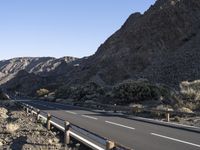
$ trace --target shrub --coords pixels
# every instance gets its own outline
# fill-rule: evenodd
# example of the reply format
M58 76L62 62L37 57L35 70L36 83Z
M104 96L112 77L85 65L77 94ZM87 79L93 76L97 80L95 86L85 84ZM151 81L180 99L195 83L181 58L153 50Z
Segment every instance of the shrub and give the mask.
M165 88L164 87L152 84L147 81L143 81L139 80L137 81L131 80L127 80L115 86L114 85L113 92L112 90L114 96L113 97L118 100L117 101L118 104L125 104L136 103L147 100L157 100L161 98L159 97L166 97L169 95L169 91Z
M199 101L200 99L200 80L196 80L191 82L185 81L180 84L180 86L181 92L184 99L187 99L195 101Z
M58 89L55 94L56 98L60 98L73 99L77 101L93 100L100 96L105 94L104 88L99 85L93 82L91 82L86 84L81 86L82 85L71 87L67 86L63 86Z
M193 111L188 108L184 107L182 107L178 109L179 112L188 113L193 113Z
M40 89L36 91L37 95L37 96L42 97L48 94L49 92L49 90L45 89Z
M59 88L58 89L55 93L55 97L58 98L67 98L72 97L73 94L75 94L75 92L77 89L78 88L74 87L63 86Z

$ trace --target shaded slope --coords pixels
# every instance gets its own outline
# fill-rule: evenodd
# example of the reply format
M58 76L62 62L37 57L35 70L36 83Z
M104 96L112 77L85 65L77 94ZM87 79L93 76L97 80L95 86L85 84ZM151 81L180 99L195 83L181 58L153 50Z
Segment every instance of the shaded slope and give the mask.
M200 1L194 0L158 0L154 6L150 7L150 9L142 15L138 13L131 15L122 27L103 44L99 48L95 54L87 59L82 60L79 67L74 68L70 68L71 73L67 75L69 78L62 77L68 83L82 83L93 80L102 84L107 84L111 85L129 78L137 79L142 78L146 78L157 83L163 83L172 86L178 86L179 83L184 80L192 80L200 78L200 67L199 62L200 50L199 52L200 45L198 41L200 41Z

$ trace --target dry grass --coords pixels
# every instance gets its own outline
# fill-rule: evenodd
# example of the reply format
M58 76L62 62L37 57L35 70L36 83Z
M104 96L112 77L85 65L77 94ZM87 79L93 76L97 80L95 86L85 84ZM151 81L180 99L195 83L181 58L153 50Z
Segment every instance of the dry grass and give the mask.
M184 107L178 109L179 112L188 113L193 113L193 111L188 108Z
M200 80L196 80L191 82L185 81L180 84L181 92L185 97L187 99L193 100L197 101L200 100Z
M19 125L11 123L10 123L6 125L6 132L12 134L16 132L19 128Z

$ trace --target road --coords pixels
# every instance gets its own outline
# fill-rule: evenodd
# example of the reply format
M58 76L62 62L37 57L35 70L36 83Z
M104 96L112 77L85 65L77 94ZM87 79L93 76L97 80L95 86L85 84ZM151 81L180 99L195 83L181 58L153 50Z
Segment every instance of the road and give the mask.
M68 121L90 131L107 138L129 147L133 148L137 150L200 150L200 134L198 133L188 131L159 125L149 123L121 117L117 115L86 110L79 107L74 106L48 102L40 101L22 101L24 102L46 112L48 112L55 116ZM58 122L61 126L62 124Z

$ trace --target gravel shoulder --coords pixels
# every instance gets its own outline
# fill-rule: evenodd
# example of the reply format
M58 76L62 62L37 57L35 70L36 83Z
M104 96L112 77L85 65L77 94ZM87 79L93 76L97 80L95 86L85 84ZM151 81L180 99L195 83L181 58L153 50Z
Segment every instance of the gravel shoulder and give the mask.
M17 108L12 102L8 101L0 101L0 149L4 149L9 150L9 149L16 150L47 150L65 149L63 145L60 141L58 136L56 132L49 131L44 127L42 123L35 123L35 119L31 116L27 117L27 115L22 111Z

